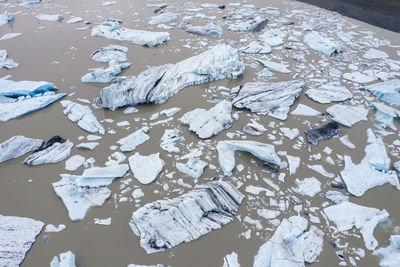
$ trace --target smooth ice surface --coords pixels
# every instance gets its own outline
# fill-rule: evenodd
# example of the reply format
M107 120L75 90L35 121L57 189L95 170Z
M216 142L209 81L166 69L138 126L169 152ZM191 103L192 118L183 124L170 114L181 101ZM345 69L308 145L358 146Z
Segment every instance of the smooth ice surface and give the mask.
M386 52L372 48L370 48L364 53L363 58L370 59L381 59L388 58L389 56Z
M134 132L126 137L123 138L117 141L117 142L120 146L121 151L125 152L129 152L132 151L138 146L150 139L150 137L146 134L149 130L149 128L147 127L143 127Z
M268 54L272 52L272 48L269 45L265 44L263 45L256 41L252 41L246 46L241 48L239 51L243 53L256 54Z
M259 41L263 44L268 45L272 47L283 45L284 42L283 39L287 34L284 32L278 29L269 29L259 36Z
M225 141L219 141L217 145L218 157L218 161L223 171L225 176L230 176L236 164L235 159L235 151L242 151L250 153L254 156L263 161L279 166L281 165L281 161L276 153L273 145L258 142L254 141L240 140L229 140Z
M291 112L292 115L303 116L316 116L321 115L321 112L318 111L310 107L300 103L300 104L297 105L296 109Z
M130 67L132 65L129 63L125 63L119 64L117 60L114 59L109 61L109 67L104 69L105 68L98 68L93 71L88 73L81 77L81 82L88 83L107 83L111 82L116 79L117 75L121 73L123 69Z
M300 165L301 161L300 157L290 156L291 155L286 155L287 161L288 159L289 169L289 174L291 175L295 174L297 170Z
M24 160L24 164L31 165L39 165L43 164L56 163L61 161L68 157L71 153L71 150L74 144L69 140L65 140L58 136L55 136L49 140L45 146L39 149L33 153Z
M119 26L119 23L112 21L107 21L101 25L98 25L93 28L91 34L93 36L98 36L116 40L125 41L130 41L131 43L151 47L153 47L166 42L171 39L169 32L155 32L131 29Z
M314 226L310 227L309 231L306 231L309 222L304 218L297 216L293 216L288 219L284 219L275 231L275 232L271 238L259 248L258 252L254 259L253 267L279 267L283 266L288 267L296 267L305 266L305 262L311 263L315 261L321 252L323 245L323 232Z
M101 123L97 119L93 113L89 106L85 106L68 100L64 100L60 102L65 109L63 114L68 114L69 120L73 122L78 122L78 126L84 130L93 133L97 133L104 134L105 130Z
M362 73L358 71L350 73L345 73L343 74L343 78L350 81L359 83L363 84L372 82L373 81L377 79L373 76L370 76Z
M184 140L184 138L179 135L179 131L176 129L166 129L162 137L161 138L161 142L160 146L162 149L171 153L178 153L180 152L180 148L176 146L177 143Z
M389 239L390 244L386 247L382 247L377 249L373 252L373 254L381 256L381 259L379 263L381 267L396 267L400 266L400 235L391 235Z
M372 102L372 104L376 110L375 117L376 120L380 122L381 126L385 127L383 128L389 127L394 130L398 130L397 129L394 125L394 119L396 118L400 118L400 111L384 104L382 103Z
M46 21L61 21L64 17L60 14L51 15L45 14L40 14L35 17L35 18L39 20Z
M197 26L187 25L189 26L185 27L185 31L191 33L202 35L210 37L219 38L221 37L223 32L222 29L221 24L216 22L210 21L212 22L208 22L206 25L202 26Z
M285 135L284 136L291 140L293 140L297 138L300 134L300 131L296 128L291 129L286 127L282 127L280 128L281 132Z
M235 79L243 73L244 69L244 65L239 56L239 52L235 49L228 45L220 44L198 55L189 58L174 64L168 64L155 67L151 67L136 76L129 76L122 78L117 78L113 84L101 90L101 98L104 107L114 110L120 107L128 105L135 105L143 103L151 103L160 104L164 102L182 89L188 86L226 78L230 78Z
M106 167L93 167L85 170L81 176L65 174L61 174L61 180L57 182L53 183L53 188L56 193L62 200L68 211L69 216L72 221L79 221L84 219L89 208L93 206L102 206L106 199L110 198L111 192L107 187L115 178L122 177L129 170L129 166L126 163L121 165Z
M318 32L313 31L311 32L306 34L304 38L304 42L311 48L327 56L330 56L336 53L337 53L341 52L339 46L330 40L330 39L322 37Z
M70 251L62 253L58 256L55 256L51 262L50 265L50 267L76 267L75 262L75 254Z
M93 52L90 56L91 59L97 62L106 63L110 62L110 61L114 60L118 62L123 62L127 60L127 58L128 48L123 46L117 45L108 45L110 46L102 47Z
M30 249L32 245L35 241L36 236L40 233L44 225L44 223L40 221L29 218L20 217L12 216L5 216L0 213L0 266L19 266L24 259L26 254Z
M58 225L58 227L56 227L56 226L52 224L47 224L45 228L45 232L60 232L64 230L65 228L66 230L66 226L63 224Z
M355 149L355 145L352 143L347 135L343 136L339 138L340 140L344 145L350 149Z
M321 191L321 183L316 178L312 177L310 178L304 178L303 180L297 179L295 181L296 187L293 187L293 191L299 194L311 197L313 197L318 193Z
M228 29L232 31L239 32L249 31L258 32L262 30L267 24L268 23L268 19L259 16L255 18L248 21L243 22L239 22L232 24L231 23L228 27Z
M11 159L17 158L27 153L38 149L42 146L44 140L38 139L29 138L19 135L18 136L14 136L10 138L4 142L0 144L0 163L4 162Z
M255 136L259 136L263 134L263 133L267 131L267 130L264 126L260 124L255 121L251 121L253 122L247 124L243 127L242 131L250 135Z
M173 22L177 20L177 14L169 12L165 12L155 16L151 17L149 21L149 24L152 25L164 23L168 23Z
M307 164L307 167L311 169L312 170L313 170L326 177L330 178L334 178L335 176L335 174L333 173L331 173L325 170L325 169L322 165L318 164Z
M282 64L275 62L264 60L256 59L256 61L263 65L266 68L271 71L287 74L291 72L288 68L290 66L288 65Z
M319 88L313 88L309 89L306 91L306 95L315 101L323 104L327 104L336 101L336 102L340 101L344 101L349 99L352 98L352 93L346 88L342 86L340 86L340 83L331 83L320 86Z
M350 127L362 120L366 121L369 110L366 109L362 106L346 105L340 104L336 104L326 109L327 113L332 116L332 119L340 124L345 126Z
M0 68L8 68L6 69L16 68L20 65L13 60L14 59L8 58L8 54L6 50L0 50Z
M375 84L364 87L365 90L367 90L379 98L383 101L391 105L396 106L400 106L400 80L398 79L395 79L383 82L379 82Z
M218 181L196 186L190 191L174 199L160 200L147 204L133 212L132 217L129 223L133 231L140 239L140 245L149 253L160 252L178 245L184 242L189 242L199 238L213 230L219 229L233 220L240 204L244 197L230 182Z
M339 204L343 202L349 201L349 196L345 195L342 193L338 191L335 191L329 190L325 192L325 197L329 200L336 204Z
M379 223L383 222L389 218L389 215L386 210L381 210L374 208L367 207L359 205L349 202L342 202L342 203L324 208L324 213L327 215L328 219L332 221L336 224L339 231L346 231L351 229L354 227L359 229L364 241L365 245L367 249L372 250L376 248L378 244L377 240L373 237L373 232L375 228Z
M312 129L305 131L308 142L312 143L314 145L318 145L319 141L329 140L339 135L340 131L338 124L335 122L331 122L319 128Z
M224 258L224 262L222 267L241 267L241 266L238 261L238 257L237 253L233 252L229 254L227 254Z
M179 120L183 125L188 125L190 130L196 133L200 138L204 139L209 138L214 135L216 135L232 126L233 120L231 115L232 107L232 103L228 101L224 100L208 110L198 108L186 113Z
M147 156L143 156L136 152L135 154L129 157L129 164L134 176L140 183L145 184L149 184L153 182L157 177L162 170L164 166L164 161L159 157L159 153L151 154Z
M8 34L4 34L0 39L1 40L6 40L18 37L22 35L22 33L6 33Z
M98 142L90 142L86 143L81 143L76 146L77 148L84 149L94 150L99 144Z
M84 163L86 159L83 156L79 155L74 155L65 162L65 169L69 171L74 171L81 167Z
M176 168L183 173L184 173L194 178L198 178L202 175L204 168L209 164L197 158L193 157L190 157L186 163L182 163L180 162L176 163Z
M300 94L304 86L304 82L299 80L293 80L295 81L281 82L250 82L238 87L232 88L231 95L233 105L238 108L246 108L254 112L261 114L267 114L272 117L282 120L286 119L291 105Z

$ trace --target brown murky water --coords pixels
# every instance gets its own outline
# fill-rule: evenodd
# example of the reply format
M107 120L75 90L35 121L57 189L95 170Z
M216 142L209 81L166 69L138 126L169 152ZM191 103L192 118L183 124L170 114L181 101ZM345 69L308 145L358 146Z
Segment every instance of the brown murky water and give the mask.
M259 231L252 226L252 236L249 240L238 236L249 228L238 220L193 242L182 244L165 252L147 255L128 225L131 214L137 207L160 198L175 197L181 194L172 192L174 188L188 190L176 184L175 179L183 178L184 182L194 185L193 179L182 174L175 168L176 159L160 148L160 139L166 129L177 127L182 130L185 141L178 145L182 150L179 157L190 151L183 145L196 144L201 140L175 120L167 124L152 127L149 133L151 139L126 156L138 152L143 155L159 152L166 165L154 184L144 186L138 183L129 172L129 177L135 180L128 185L140 187L146 195L137 206L131 199L116 206L114 197L119 198L124 186L118 179L109 187L114 195L101 207L91 208L82 222L71 222L64 205L53 191L52 184L60 179L59 173L65 173L65 162L29 167L21 164L23 157L0 164L0 214L34 218L54 225L65 224L67 229L59 233L41 233L32 248L27 254L22 266L47 266L55 255L70 250L75 253L77 266L125 266L130 263L141 264L152 264L161 263L177 267L222 266L224 256L233 251L237 252L242 266L251 266L258 249L273 233L274 227L266 220L259 218L255 212L256 203L263 208L269 201L268 197L247 195L237 214L242 219L247 215L254 219L260 219L264 227L272 230ZM151 66L177 62L197 53L197 49L188 49L181 46L189 42L196 47L201 39L210 44L232 40L239 41L244 35L251 38L252 34L239 34L228 31L225 24L223 37L217 40L188 34L177 28L170 31L172 39L166 44L152 49L108 39L91 37L90 30L83 31L73 30L83 24L66 24L67 17L61 22L39 22L33 17L38 13L52 14L69 12L92 22L100 22L108 18L122 19L124 27L139 29L150 29L146 24L148 17L153 15L153 8L146 7L146 1L119 1L114 6L103 7L100 1L88 0L83 4L79 1L59 0L34 6L29 9L20 6L8 7L9 12L22 11L11 25L0 27L0 36L9 32L22 32L21 37L0 42L1 48L7 50L10 58L21 64L17 69L9 70L0 69L0 77L12 74L11 80L44 80L54 83L61 92L77 93L64 99L86 98L93 102L104 84L82 84L79 79L90 69L106 65L91 61L89 55L97 48L111 44L119 44L129 47L128 60L133 65L121 75L134 75ZM320 143L319 147L311 146L311 153L307 152L307 144L302 144L299 151L292 147L298 141L291 141L281 135L279 127L299 128L304 138L304 130L329 122L327 116L311 117L291 116L284 122L265 116L259 116L259 122L268 128L268 132L260 137L249 137L247 139L270 143L267 134L274 134L284 145L276 145L276 151L286 151L290 155L301 157L302 163L296 174L286 177L285 183L278 183L276 175L252 162L253 158L245 153L237 153L236 160L247 168L239 174L236 170L228 180L236 178L244 182L241 191L249 184L268 187L261 178L270 178L279 184L282 192L294 185L295 178L316 177L323 185L322 191L313 198L298 196L303 201L304 207L320 207L326 200L323 196L325 191L331 189L330 180L307 168L307 164L321 164L329 171L338 175L344 165L335 155L351 155L354 162L358 163L363 158L366 141L365 129L374 127L373 110L367 122L361 122L350 128L341 127L357 147L354 151L349 150L337 139ZM150 115L163 109L177 106L183 109L175 118L195 108L214 106L208 100L213 95L221 97L212 87L224 86L230 88L255 79L257 71L247 65L244 76L237 80L224 80L186 88L162 105L139 105L139 113L124 115L121 110L113 111L92 108L100 121L106 118L114 119L114 123L103 122L106 130L114 129L117 134L107 134L99 141L101 145L92 152L73 148L71 156L78 154L87 158L95 157L97 166L103 166L111 152L109 146L116 145L116 141L141 127L143 122L149 122ZM69 139L76 144L86 141L77 138L88 135L65 116L59 102L24 117L0 124L0 143L17 134L47 140L56 134ZM397 205L400 195L392 186L386 185L368 191L362 198L349 197L351 202L387 210L392 220L390 226L378 226L374 233L381 246L386 246L394 226L400 224L400 212ZM205 183L213 177L223 177L217 162L215 147L217 141L229 139L225 133L239 131L255 116L244 110L239 111L240 118L230 129L205 142L207 147L201 158L210 155L211 161L218 169L207 168L197 183ZM335 249L329 244L330 234L326 232L323 251L314 266L337 266L339 262L335 254ZM257 7L272 6L280 9L281 15L293 9L313 9L299 2L263 1L247 1ZM368 30L376 32L376 37L388 39L394 44L399 44L400 34L391 32L349 19L345 20L359 26L358 30ZM304 91L291 109L301 102L323 112L327 106L316 103L306 97ZM360 266L377 266L379 259L366 250L366 256L358 262ZM326 155L322 151L327 146L333 149L332 157L338 165L333 166L324 162ZM342 238L352 247L365 248L361 238ZM93 218L109 218L113 219L110 226L95 225ZM278 219L286 218L296 214L292 204ZM382 47L394 59L400 60L394 48ZM130 129L116 126L116 122L126 120L131 123ZM221 17L226 11L210 10L200 11ZM386 144L391 144L397 137L397 133L383 138ZM173 12L174 6L182 8L184 1L168 2ZM322 153L321 161L310 160L309 155ZM276 74L276 81L290 79L283 74ZM360 98L367 95L348 86ZM266 126L274 120L277 124L274 130ZM326 230L325 221L321 216L320 228ZM199 3L185 4L186 8L198 7ZM173 180L164 175L171 172L176 172ZM167 191L163 190L163 183L168 183L171 188ZM80 168L72 174L81 174L84 168ZM319 58L313 54L307 61ZM123 195L130 197L131 191ZM153 27L154 31L164 31ZM389 155L394 162L395 157Z

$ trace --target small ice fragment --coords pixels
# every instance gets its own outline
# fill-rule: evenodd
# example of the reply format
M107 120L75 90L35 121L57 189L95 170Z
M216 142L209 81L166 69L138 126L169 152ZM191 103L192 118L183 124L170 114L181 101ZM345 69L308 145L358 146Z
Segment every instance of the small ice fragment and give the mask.
M203 173L204 168L209 164L197 158L193 157L191 159L190 157L186 163L179 163L181 162L176 163L176 168L180 171L194 178L200 178Z
M142 184L149 184L153 182L157 177L162 170L164 166L164 161L159 157L159 153L152 154L148 156L143 156L136 152L135 154L129 157L129 164L133 173L135 178Z
M65 162L65 169L69 171L74 171L76 170L83 165L86 159L82 156L80 155L74 155Z

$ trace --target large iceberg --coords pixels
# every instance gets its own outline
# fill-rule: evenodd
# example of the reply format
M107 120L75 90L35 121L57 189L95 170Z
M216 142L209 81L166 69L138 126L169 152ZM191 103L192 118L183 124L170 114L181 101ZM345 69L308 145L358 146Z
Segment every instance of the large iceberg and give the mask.
M346 105L340 104L336 104L326 109L327 113L332 116L332 120L333 120L340 124L345 126L350 127L362 120L366 121L369 110L366 109L362 106Z
M392 80L386 81L363 87L363 89L367 90L379 98L383 101L386 102L391 105L396 106L400 106L400 80L398 79L394 79Z
M334 101L344 101L349 99L352 98L352 93L346 88L342 86L340 86L340 83L331 83L320 86L319 88L313 88L309 89L306 91L306 95L315 101L320 102L318 103L326 104L330 103Z
M235 151L241 151L248 152L259 159L277 166L280 167L281 163L280 159L276 153L273 145L258 142L254 141L240 140L228 140L226 141L219 141L217 145L218 157L218 161L223 171L225 176L230 176L236 164L235 161Z
M118 62L123 62L127 60L127 56L128 48L123 46L117 45L108 45L110 46L102 47L93 52L90 57L91 59L97 62L106 63L110 62L111 60L115 60Z
M268 45L272 47L283 45L284 42L283 39L287 34L279 29L269 29L259 36L259 41L264 44Z
M304 87L304 82L300 80L292 80L294 81L280 82L250 82L238 87L232 88L231 95L233 105L238 108L246 108L254 112L261 114L267 114L272 117L282 120L285 120L291 106L299 95Z
M311 48L327 56L331 56L332 54L339 53L340 49L338 45L332 42L330 39L322 37L318 32L313 31L307 34L306 34L304 38L304 42Z
M103 126L97 119L93 113L89 106L85 106L68 100L64 100L60 103L65 109L63 114L68 114L69 120L73 122L78 122L78 126L84 130L93 133L97 133L104 134L105 130Z
M231 115L232 107L232 103L228 101L223 100L209 110L203 109L198 108L183 115L179 120L182 124L187 125L190 127L189 129L197 134L200 138L205 139L218 134L223 131L231 127L233 123L233 120Z
M389 239L389 246L376 249L373 253L373 254L378 255L382 257L379 264L383 267L395 267L400 266L400 235L391 235Z
M134 212L129 223L133 231L140 239L140 245L145 249L147 253L161 252L185 242L189 242L199 238L213 230L219 229L233 220L240 204L244 197L230 182L218 181L196 186L187 193L176 198L167 200L159 200L145 205Z
M117 142L120 146L121 151L126 152L128 152L132 151L138 146L150 139L150 137L146 134L149 130L149 128L147 127L143 127L129 135L117 141Z
M337 226L338 230L342 232L350 230L354 227L360 230L360 232L364 240L365 245L367 249L372 250L376 248L378 244L377 240L373 237L373 232L375 228L379 223L383 222L389 218L389 213L385 210L381 210L374 208L367 207L359 205L349 202L342 202L342 203L324 208L324 212L327 216L329 220L334 222Z
M69 216L72 221L79 221L84 219L89 208L93 206L100 206L104 204L105 200L109 198L112 192L107 187L115 178L122 177L129 170L129 166L125 164L107 167L94 167L85 170L81 176L65 174L61 174L61 180L52 184L56 193L62 200L68 211Z
M153 182L157 177L162 170L164 166L164 161L159 157L159 153L152 154L148 156L143 156L136 152L135 154L129 157L129 164L134 176L140 183L145 184L149 184Z
M151 47L153 47L160 44L165 43L170 39L170 34L167 32L154 32L141 30L137 30L121 27L118 22L112 21L107 21L101 25L98 25L93 28L91 34L93 36L100 36L105 38L118 40L125 41L130 41L131 43Z
M66 140L58 136L54 136L48 141L46 145L44 145L38 149L24 160L24 164L31 165L36 165L52 163L56 163L61 161L68 157L71 153L71 150L74 144L70 140Z
M38 149L42 146L43 142L43 140L41 139L37 139L29 138L19 135L18 136L14 136L4 142L0 144L0 163L1 163L14 158L17 158L27 153Z
M222 36L222 32L221 24L216 22L210 22L203 26L195 26L189 25L185 27L185 31L191 33L202 35L210 37L219 38Z
M323 248L323 237L324 233L315 226L311 226L307 232L308 221L304 218L299 216L293 216L282 221L271 238L259 248L258 252L254 259L253 267L298 267L305 266L305 262L311 263L316 261Z
M320 128L311 129L306 131L305 132L308 142L312 143L314 145L318 145L319 141L329 140L335 137L339 137L340 130L338 125L336 122L332 122L325 125Z
M25 258L25 254L29 251L32 245L35 241L36 237L41 231L44 225L44 223L40 221L29 218L20 217L12 216L5 216L0 213L0 266L19 266Z
M135 105L143 103L152 103L159 104L164 102L182 89L188 86L226 78L236 78L242 74L244 70L244 63L240 61L239 54L237 50L228 45L221 44L213 47L212 49L174 64L168 64L150 68L136 76L129 76L122 78L117 78L113 84L101 90L101 97L103 106L113 110L126 105Z
M50 264L50 267L76 267L75 262L75 254L70 251L59 254L61 255L57 256L54 257Z

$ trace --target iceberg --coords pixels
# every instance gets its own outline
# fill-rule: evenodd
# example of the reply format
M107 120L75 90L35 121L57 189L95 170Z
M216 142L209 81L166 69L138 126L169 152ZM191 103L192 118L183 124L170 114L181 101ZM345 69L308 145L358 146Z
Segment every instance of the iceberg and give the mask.
M221 44L213 47L213 48L200 54L174 64L168 64L150 68L136 76L129 76L122 78L117 78L113 84L101 90L101 98L104 107L114 110L120 107L128 105L135 105L143 103L151 103L160 104L164 102L182 89L188 86L226 78L231 78L235 79L243 73L244 69L244 64L239 58L239 54L237 50L228 45Z
M322 165L316 164L307 164L307 167L310 169L315 171L316 172L317 172L323 176L330 178L334 178L335 176L335 174L334 173L330 173L327 171L325 169Z
M350 230L354 227L359 229L364 241L365 245L367 249L372 250L376 248L378 244L377 240L373 237L373 232L375 228L379 223L383 222L389 218L389 213L385 210L381 210L364 206L359 205L349 202L342 202L342 203L324 208L324 212L327 216L329 220L334 222L340 232Z
M382 127L384 128L389 127L394 130L398 130L397 129L394 125L394 119L396 118L400 118L400 111L397 110L382 103L373 102L372 104L376 110L375 117L376 120L380 122Z
M363 87L363 89L367 90L380 99L385 102L391 105L396 106L400 106L400 80L398 79L394 79L392 80L386 81Z
M103 126L97 119L90 108L90 107L79 104L72 101L66 100L62 100L61 104L65 109L63 114L68 114L69 120L73 122L78 122L78 126L84 130L93 133L97 133L104 134L105 130Z
M90 56L91 59L97 62L106 63L110 62L110 61L114 60L118 62L122 62L127 61L127 58L128 48L123 46L117 45L111 45L104 47L100 48L93 52Z
M339 137L340 130L338 125L336 122L332 122L325 125L320 128L311 129L307 131L305 131L307 139L308 142L314 145L318 145L319 141L329 140L335 137Z
M12 159L17 158L27 153L38 149L42 146L44 140L38 139L29 138L19 135L18 136L14 136L4 142L0 144L0 163L2 163L8 160Z
M254 259L253 267L276 267L274 266L296 267L305 266L305 262L311 263L316 261L323 248L323 237L324 233L315 226L311 226L307 232L308 221L306 219L299 216L293 216L282 221L271 238L259 248L258 252Z
M151 17L148 24L153 25L164 23L168 23L173 22L177 20L177 14L169 12L164 12L166 13L162 13L156 16Z
M84 21L82 18L78 17L73 17L66 22L68 24L74 24Z
M76 146L77 148L84 149L94 150L99 144L98 142L90 142L86 143L81 143Z
M22 35L22 33L6 33L8 34L4 34L0 39L1 40L7 40L18 37Z
M7 58L8 56L8 54L6 50L0 50L0 68L8 68L6 69L16 68L20 65L13 60L14 59Z
M66 140L58 136L54 136L48 141L46 145L43 144L41 147L34 151L34 153L29 156L24 160L24 164L31 165L38 165L52 163L56 163L61 161L68 157L71 153L71 150L74 144L70 140Z
M129 152L134 150L138 146L150 139L150 137L146 134L149 130L149 128L147 127L143 127L136 131L126 137L119 140L117 142L120 146L121 151L125 152Z
M111 82L116 79L117 75L121 73L123 69L127 68L131 66L131 63L126 63L118 64L117 60L114 59L109 61L109 67L105 69L101 68L96 69L92 72L86 74L82 77L81 78L81 82L86 83L107 83Z
M65 169L69 171L74 171L81 167L85 162L86 158L80 155L74 155L65 162Z
M354 82L363 84L372 82L373 81L377 79L373 76L370 76L357 71L358 72L346 73L345 73L341 76L345 79Z
M203 173L204 168L209 164L197 158L193 157L190 157L186 163L179 163L181 162L176 163L176 168L183 173L184 173L194 178L200 178Z
M129 164L134 176L140 183L145 184L149 184L153 182L157 177L162 170L164 166L164 161L159 157L159 153L152 154L148 156L143 156L136 152L135 154L129 157Z
M50 265L50 267L76 267L75 262L75 254L70 251L62 253L58 256L55 256L51 262Z
M0 26L4 25L10 22L14 19L15 15L6 11L4 13L0 14Z
M29 218L12 216L7 216L0 214L0 266L19 266L24 259L27 252L28 252L35 241L36 237L42 230L44 226L43 222Z
M327 113L332 116L332 120L333 120L340 124L345 126L350 127L359 122L362 120L366 121L369 110L366 109L362 106L344 105L340 104L336 104L326 109Z
M272 52L272 48L268 45L267 44L263 45L256 41L252 41L246 46L241 48L239 51L243 53L256 54L268 54Z
M223 16L223 19L228 20L241 20L245 18L255 17L254 16L255 11L247 8L243 8L241 9L237 9L230 12Z
M285 135L284 136L291 140L293 140L297 138L300 134L300 131L296 128L291 129L286 127L282 127L280 128L281 132Z
M312 177L310 178L305 178L301 180L297 178L295 181L296 187L293 187L293 191L301 195L312 197L313 197L318 193L321 191L321 184L316 178Z
M250 82L240 86L232 88L231 95L233 105L237 108L246 108L254 112L261 114L266 114L276 119L285 120L291 106L299 95L304 87L304 82L300 80L292 80L294 81L280 82Z
M355 149L355 145L352 143L347 135L343 136L339 138L340 140L344 145L350 149Z
M224 257L224 263L222 267L241 267L241 266L238 261L238 257L237 253L233 252Z
M200 138L204 139L209 138L214 135L216 135L232 126L233 120L231 115L232 107L232 103L228 101L224 100L208 110L198 108L183 115L179 120L183 125L188 125L190 130L196 133Z
M242 131L248 134L249 135L255 136L259 136L263 134L263 133L267 131L267 130L264 126L260 124L255 121L251 121L253 122L247 124L243 127Z
M378 255L382 257L379 264L383 267L395 267L400 266L400 235L391 235L389 239L389 246L376 249L373 253L374 255Z
M154 32L139 30L137 30L121 27L118 22L112 21L107 21L101 25L98 25L93 28L91 34L93 36L105 37L105 38L123 41L129 41L134 44L151 47L153 47L166 42L171 39L169 32Z
M93 167L85 170L81 176L65 174L61 174L61 180L57 182L53 183L53 188L56 193L62 200L68 211L69 216L72 221L79 221L84 219L89 208L93 206L102 206L106 199L110 198L111 192L107 187L116 178L124 176L129 169L127 164L107 167Z
M283 45L283 38L286 37L287 34L284 32L278 29L270 29L259 36L259 40L262 44L266 44L272 47Z
M56 22L57 21L61 21L64 17L60 14L51 15L45 14L40 14L35 17L35 18L39 20L46 21L52 21Z
M336 191L328 190L327 192L326 190L325 196L326 198L336 204L340 204L340 203L349 201L349 196L345 195L342 193L338 191Z
M352 98L352 93L346 88L342 86L340 86L340 83L331 83L323 85L321 87L317 88L312 88L306 91L306 95L312 99L313 100L322 104L327 104L335 101L336 102L344 101Z
M288 159L289 169L289 174L291 175L295 174L300 165L301 161L300 157L290 156L291 155L286 155L287 161Z
M236 151L242 151L250 153L254 156L261 160L272 164L277 166L281 166L281 161L276 153L273 145L258 142L254 141L240 140L229 140L225 141L219 141L217 145L218 157L218 161L226 177L232 175L232 171L236 165L234 156Z
M241 32L248 31L259 32L267 25L268 21L269 20L259 16L255 18L245 22L240 22L228 25L228 29L235 32Z
M303 116L316 116L321 115L321 112L318 111L308 106L302 104L298 104L296 108L296 109L291 112L292 115Z
M265 67L269 70L272 71L286 74L292 72L287 68L290 66L282 64L270 61L263 60L257 59L255 60Z
M382 51L373 48L369 48L363 56L363 58L368 59L382 59L389 58L389 56L386 52Z
M337 55L340 51L340 50L339 46L331 41L330 39L322 37L318 32L313 31L307 34L306 34L304 38L304 42L311 48L327 56L330 56L336 53Z
M171 153L178 153L180 152L180 148L176 146L177 143L184 140L184 138L180 136L179 135L179 131L176 129L166 129L161 139L161 143L160 145L162 149Z
M231 183L222 181L218 181L196 186L190 191L176 198L167 200L160 200L147 204L133 212L132 217L129 224L134 234L140 237L140 245L149 253L161 252L185 242L189 242L197 239L213 230L219 229L223 226L229 223L234 219L239 206L244 197Z
M221 37L223 32L221 26L221 24L216 22L210 22L203 26L196 26L188 25L185 27L185 31L191 33L202 35L210 37L219 38Z

